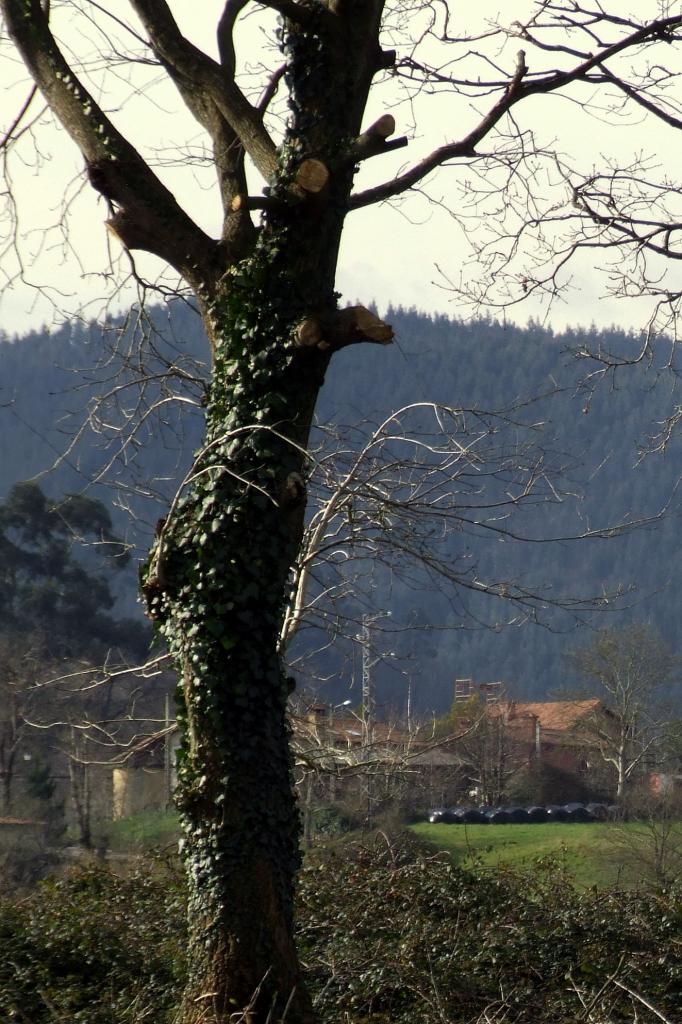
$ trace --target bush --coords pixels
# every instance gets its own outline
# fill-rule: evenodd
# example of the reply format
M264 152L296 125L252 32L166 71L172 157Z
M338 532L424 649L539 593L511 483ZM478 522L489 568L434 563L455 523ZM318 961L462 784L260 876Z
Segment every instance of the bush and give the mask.
M60 1019L75 1024L130 1024L151 1018L157 1023L171 1019L171 1010L179 998L184 976L184 899L180 882L170 870L142 871L129 879L118 878L103 868L93 867L75 871L65 878L40 883L29 896L0 899L0 1020L52 1024Z
M534 761L528 766L521 769L510 779L505 791L506 798L510 801L528 805L563 804L570 802L587 802L596 795L583 778L575 773L569 772L541 761Z
M309 867L303 873L300 890L299 932L321 1018L328 1024L431 1024L435 1021L467 1021L504 1019L507 1024L534 1024L582 1019L583 1003L597 997L593 1013L602 1021L656 1020L640 1005L635 1019L630 994L612 983L603 985L612 974L634 991L643 993L671 1019L680 1019L682 1003L682 891L678 888L651 894L574 892L556 861L541 863L526 875L461 871L439 856L427 857L412 845L397 852L384 842L331 865Z
M340 806L330 805L316 808L312 813L312 825L314 835L318 837L332 837L341 836L349 832L353 826L353 820Z
M605 1024L661 1022L637 1000L640 992L670 1021L682 1019L682 888L673 886L643 893L575 892L560 860L539 861L529 873L464 871L440 856L428 856L410 837L395 845L385 834L372 846L341 846L337 857L330 849L301 872L297 929L303 960L321 1020L328 1024L422 1024L494 1021L510 1024L562 1024L590 1018ZM64 879L40 883L29 896L0 899L0 1020L25 1024L117 1024L170 1024L185 980L184 892L180 877L169 868L151 866L124 880L97 866L74 872Z
M662 796L655 796L645 790L635 790L622 807L623 822L612 829L610 835L614 850L619 858L642 878L663 886L670 884L675 878L682 878L682 798L679 793L674 791Z

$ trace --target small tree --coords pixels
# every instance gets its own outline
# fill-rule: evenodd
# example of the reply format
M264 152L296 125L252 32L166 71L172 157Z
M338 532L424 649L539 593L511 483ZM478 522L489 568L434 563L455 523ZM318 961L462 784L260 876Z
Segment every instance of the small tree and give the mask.
M598 795L585 779L577 772L559 768L540 759L534 759L518 770L506 786L506 795L511 802L529 805L563 804L574 801L586 802Z
M642 790L634 792L627 801L628 821L621 823L609 830L609 839L618 853L618 857L634 870L638 879L643 877L659 886L666 886L682 876L682 794L672 788L669 792L657 795Z
M678 774L682 773L682 720L677 713L664 725L661 747L662 761L665 770Z
M126 547L114 533L109 514L102 502L78 495L68 495L56 500L49 499L35 482L16 483L0 506L0 698L0 808L5 814L11 806L17 762L23 752L35 750L39 739L30 726L44 723L53 717L61 699L50 680L75 667L73 659L90 659L90 663L100 662L112 647L140 652L146 650L149 635L141 623L116 619L109 613L114 603L107 572L121 568L130 557Z
M17 762L25 744L29 719L39 696L35 683L39 670L38 665L42 664L42 652L40 642L29 635L18 635L14 633L0 633L0 812L6 815L11 810Z
M456 701L447 716L438 720L436 734L448 738L448 747L459 760L461 775L466 778L470 796L473 792L480 802L489 806L494 806L503 800L509 781L528 760L528 749L509 728L507 704L488 704L477 694L464 701Z
M648 625L634 624L616 629L601 629L590 645L571 654L570 661L583 676L598 685L604 697L608 713L606 717L599 715L593 718L589 731L605 762L612 767L616 780L616 797L621 802L624 798L627 785L660 739L665 715L662 709L662 698L669 687L680 685L677 677L678 659L659 635Z

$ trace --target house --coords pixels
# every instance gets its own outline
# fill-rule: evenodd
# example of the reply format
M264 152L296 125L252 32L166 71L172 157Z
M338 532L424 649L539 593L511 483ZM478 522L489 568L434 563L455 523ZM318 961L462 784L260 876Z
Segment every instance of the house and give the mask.
M457 678L454 683L454 699L448 723L454 738L448 745L454 755L459 757L468 777L464 794L491 804L510 798L522 802L561 802L584 799L591 795L605 797L613 790L613 780L602 755L603 736L616 729L616 719L600 698L561 700L525 701L511 700L504 682L476 682L470 678Z
M459 721L464 724L466 720L464 704L471 703L471 721L483 711L488 719L502 721L508 735L525 755L527 761L538 759L564 771L587 771L598 749L596 726L608 729L613 716L602 700L595 698L568 700L522 701L508 699L506 686L503 682L476 683L470 678L454 680L454 709L460 708Z
M427 728L411 732L383 722L368 723L344 710L340 714L322 703L312 704L294 723L295 746L305 762L326 772L349 776L362 769L362 762L382 761L386 771L403 772L414 800L442 806L466 798L495 803L504 797L512 780L529 773L528 798L542 787L544 799L560 801L583 798L587 790L604 790L604 767L596 734L596 724L607 727L611 714L600 699L522 702L509 699L504 682L477 683L470 679L456 679L453 713L447 724L447 736Z
M646 777L649 790L653 796L665 800L669 800L674 798L678 803L682 794L682 774L672 772L652 771Z
M597 723L608 726L608 722L613 716L599 698L575 700L519 702L515 701L504 701L489 710L489 714L499 714L504 716L506 727L517 742L525 745L528 760L537 759L559 770L584 774L592 768L598 749L595 730Z

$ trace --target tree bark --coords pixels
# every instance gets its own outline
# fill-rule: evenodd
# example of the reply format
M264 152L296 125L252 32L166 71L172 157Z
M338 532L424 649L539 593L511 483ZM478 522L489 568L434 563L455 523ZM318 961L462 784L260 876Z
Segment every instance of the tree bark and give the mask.
M191 976L182 1022L221 1021L250 1006L250 1021L279 1020L287 1006L287 1022L308 1022L314 1018L301 981L292 935L293 885L299 862L298 812L292 786L287 715L288 684L276 650L289 572L302 538L304 504L305 447L312 411L327 357L318 352L301 354L294 344L294 328L300 317L286 310L291 289L274 295L262 282L280 279L269 255L249 260L208 316L216 353L214 383L208 409L207 445L195 468L196 484L167 523L148 568L147 598L182 672L181 704L186 736L179 763L179 796L190 890Z
M287 715L288 685L277 650L289 574L301 543L305 502L305 449L315 401L330 354L298 346L295 331L309 303L330 304L329 278L307 265L291 268L287 235L301 231L301 216L289 223L272 218L254 254L231 272L225 288L206 308L207 324L215 349L214 379L207 410L207 443L194 468L195 485L166 522L147 569L147 599L182 673L181 702L185 739L179 766L179 796L190 890L191 977L182 1017L183 1024L224 1020L249 1006L249 1021L279 1020L287 1009L286 1022L306 1024L314 1018L301 980L293 938L293 886L299 863L299 818L292 784ZM320 218L309 218L308 231L313 236ZM314 249L312 236L304 252Z
M4 734L0 743L0 812L5 815L10 813L12 806L12 795L14 780L14 771L18 745L16 718L14 712L14 707L11 707L9 720L5 725Z
M4 816L10 813L12 801L11 799L12 793L13 772L11 767L6 767L0 775L0 798L1 802L0 811Z
M78 843L83 849L92 850L91 813L90 784L89 785L88 764L77 764L70 760L69 769L72 801L78 826Z
M617 782L616 799L619 804L623 801L625 794L626 770L626 750L624 744L621 744L617 752Z

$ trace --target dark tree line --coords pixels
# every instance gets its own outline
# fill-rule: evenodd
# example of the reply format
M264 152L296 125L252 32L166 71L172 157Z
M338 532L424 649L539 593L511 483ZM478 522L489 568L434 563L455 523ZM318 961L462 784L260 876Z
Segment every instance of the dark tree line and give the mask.
M670 349L661 340L651 367L640 366L618 379L616 389L589 394L581 386L585 369L572 353L581 346L608 348L624 356L640 349L641 338L615 330L598 332L578 328L558 334L531 322L525 329L484 319L467 322L397 310L390 313L401 345L388 351L369 348L344 360L348 389L332 376L322 391L317 416L325 431L316 433L314 443L329 451L329 431L338 431L350 451L357 451L374 427L399 406L427 400L502 410L535 395L523 416L526 422L543 424L538 443L564 454L573 500L525 509L521 525L541 537L574 531L577 522L594 527L653 516L668 504L669 513L659 523L615 537L574 544L530 545L468 536L465 548L455 536L446 547L454 561L464 550L488 572L526 578L571 594L638 587L623 603L632 607L626 618L650 617L673 644L679 612L676 596L676 439L667 457L638 461L638 444L657 431L657 421L676 406L664 369ZM139 614L136 602L137 566L163 505L139 492L141 480L168 503L173 477L187 473L202 430L201 406L184 403L182 415L156 420L133 455L116 459L116 489L91 483L121 448L121 438L85 430L65 460L56 457L82 425L82 405L104 391L111 371L109 353L100 372L93 368L93 352L102 349L101 331L72 324L50 335L35 334L0 346L4 375L0 424L14 439L0 470L0 486L7 491L19 472L39 473L57 459L48 479L50 493L83 489L109 503L118 530L131 546L131 561L108 578L122 614ZM377 641L410 659L396 664L412 679L413 708L444 710L450 702L452 678L460 674L508 680L520 696L539 697L568 683L571 673L563 655L575 642L575 619L558 617L554 624L563 631L523 629L523 643L517 628L496 630L461 628L465 620L414 567L418 590L374 572L374 600L392 609L391 636ZM319 628L339 605L325 605L306 620L303 634L291 650L306 683L333 675L325 691L332 700L343 700L352 671L350 646L341 642L317 655ZM205 358L205 340L196 316L176 306L169 325L160 310L155 313L158 369L173 363L198 367ZM406 679L379 666L376 671L379 703L395 710L406 701ZM482 622L510 614L481 600L473 605ZM511 445L518 433L512 426L500 436ZM351 600L346 609L358 617L364 607ZM106 414L116 423L116 410L110 406ZM133 521L119 506L133 508ZM514 369L501 375L500 362ZM454 585L447 588L452 601L457 590ZM610 623L612 606L603 608Z

